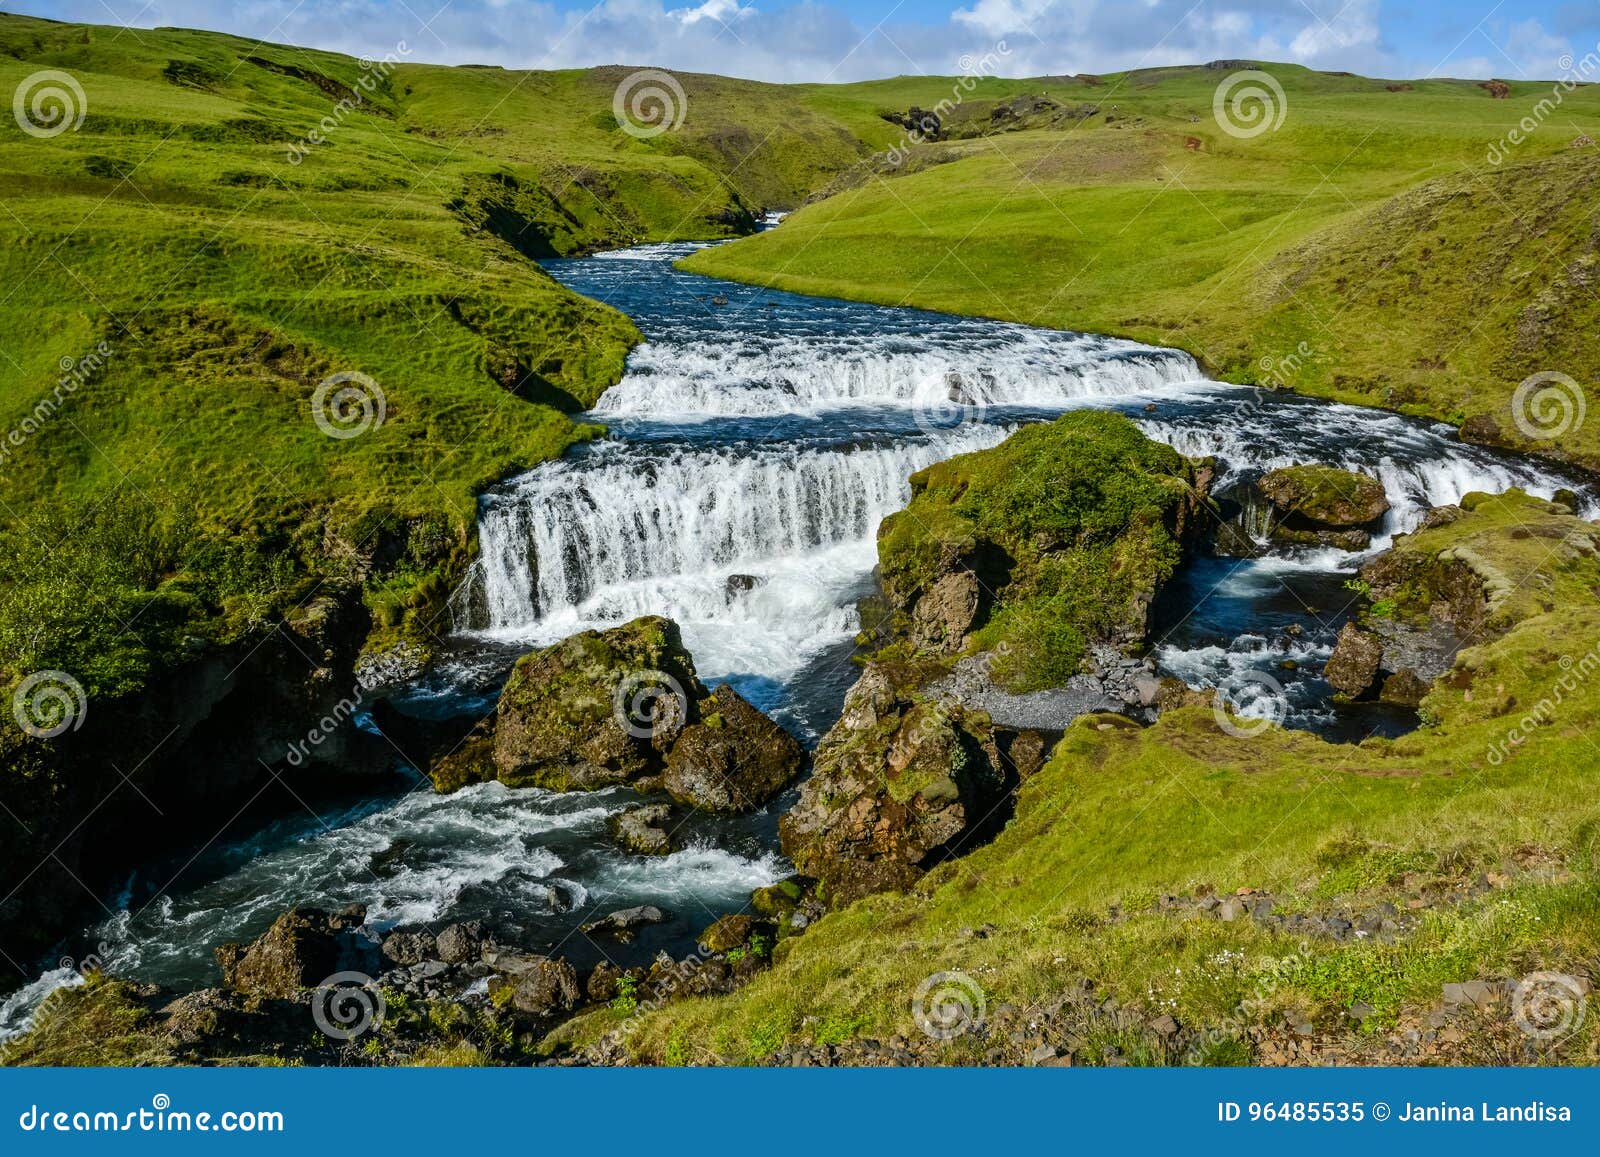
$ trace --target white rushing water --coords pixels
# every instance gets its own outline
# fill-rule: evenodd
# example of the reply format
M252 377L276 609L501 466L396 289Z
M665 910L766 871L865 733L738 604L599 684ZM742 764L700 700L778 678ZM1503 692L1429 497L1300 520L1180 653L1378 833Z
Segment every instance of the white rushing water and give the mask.
M479 575L493 635L537 641L554 640L590 625L614 625L644 614L664 614L680 622L695 660L711 675L745 671L782 678L822 645L850 637L858 627L850 599L875 563L875 535L882 518L906 505L910 474L938 460L997 444L1008 433L1005 427L969 424L896 443L838 448L752 447L655 451L619 442L604 444L595 453L542 465L485 501L480 513Z
M1149 392L1203 379L1195 361L1186 354L1108 338L991 324L980 341L963 332L957 341L937 332L924 338L872 334L738 335L717 340L647 343L632 353L626 378L604 394L594 410L600 418L645 414L682 421L722 415L762 416L816 413L852 406L911 407L939 411L955 406L984 407L1019 405L1065 408L1077 400Z

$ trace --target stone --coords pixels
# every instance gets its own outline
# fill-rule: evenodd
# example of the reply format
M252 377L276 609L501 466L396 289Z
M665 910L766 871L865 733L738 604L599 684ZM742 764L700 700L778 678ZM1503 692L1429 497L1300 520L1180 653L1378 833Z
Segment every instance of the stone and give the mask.
M1151 707L1156 704L1161 694L1161 680L1145 676L1134 679L1133 689L1136 694L1138 704L1142 707Z
M1414 670L1407 668L1389 675L1383 680L1378 698L1383 702L1412 707L1417 707L1431 689L1430 684L1421 679Z
M666 791L677 801L707 811L734 815L756 809L774 797L799 773L804 763L804 752L796 739L749 703L730 686L723 683L699 706L700 720L686 727L668 752L663 783Z
M651 804L627 808L607 818L607 828L613 840L627 851L644 855L665 855L677 850L677 844L663 826L672 820L672 808L666 804Z
M707 953L722 953L745 945L761 926L757 919L745 914L729 914L720 918L700 933L697 939L698 946Z
M293 908L279 916L263 934L246 947L235 943L221 945L215 952L227 988L254 995L291 999L303 990L321 985L331 975L359 962L361 949L348 920L314 908Z
M1153 1031L1164 1037L1174 1036L1179 1030L1178 1022L1169 1014L1164 1014L1151 1022L1150 1026Z
M944 575L931 585L917 600L912 608L910 636L918 646L937 653L953 653L961 648L963 639L977 620L982 599L982 590L977 576L969 570L959 570Z
M588 936L606 936L624 943L631 942L643 927L668 922L672 917L660 908L650 905L641 905L611 912L599 920L582 925L579 931Z
M448 964L464 964L479 958L483 943L483 927L479 922L453 923L439 933L436 942L436 947L439 958Z
M968 710L955 701L924 701L896 688L893 675L878 663L870 663L846 699L846 711L817 748L811 777L801 785L799 802L779 819L782 848L800 873L820 881L820 894L835 907L875 892L908 888L941 856L987 835L983 822L1001 814L1009 783L988 713Z
M518 975L509 1000L510 1006L519 1012L547 1021L558 1019L574 1011L581 1002L581 994L575 969L564 959L539 957L533 965ZM491 994L495 995L496 987L491 980Z
M1390 507L1382 482L1367 475L1322 465L1308 465L1276 469L1263 476L1256 485L1286 524L1300 523L1335 529L1370 528Z
M502 692L495 717L493 755L499 779L510 786L538 786L553 790L593 790L626 782L659 769L661 758L688 725L693 705L706 697L675 623L661 617L645 617L606 631L586 631L518 660Z
M1219 919L1226 922L1231 922L1241 918L1246 914L1247 909L1244 901L1237 897L1229 897L1220 901L1215 910L1216 914Z
M1360 698L1371 690L1377 678L1383 655L1383 642L1378 637L1363 630L1353 622L1347 622L1340 631L1333 654L1324 668L1324 677L1339 692L1351 698Z
M410 966L436 955L436 942L433 934L425 930L415 931L395 931L385 938L382 944L382 953L385 958L401 966Z

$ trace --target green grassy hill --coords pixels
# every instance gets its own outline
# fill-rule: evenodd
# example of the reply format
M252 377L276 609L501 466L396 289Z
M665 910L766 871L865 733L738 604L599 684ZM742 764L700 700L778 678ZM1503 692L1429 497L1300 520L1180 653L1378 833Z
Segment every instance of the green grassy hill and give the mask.
M783 288L1117 334L1189 349L1217 375L1460 422L1484 414L1496 420L1489 438L1600 467L1600 422L1575 423L1548 440L1521 436L1509 407L1513 391L1530 374L1559 371L1591 391L1600 376L1600 352L1586 337L1600 320L1593 283L1598 241L1592 209L1600 162L1600 87L1564 92L1555 111L1536 111L1556 86L1549 82L1511 84L1499 98L1484 84L1446 80L1397 83L1263 64L1282 87L1281 124L1246 139L1225 132L1211 106L1227 69L1171 68L1024 85L1046 108L1013 117L983 90L969 95L949 119L945 139L914 145L902 165L862 165L835 185L838 194L804 209L772 233L691 257L689 269ZM1519 120L1536 115L1543 124L1518 148L1504 142ZM996 122L1021 130L975 138L969 134Z

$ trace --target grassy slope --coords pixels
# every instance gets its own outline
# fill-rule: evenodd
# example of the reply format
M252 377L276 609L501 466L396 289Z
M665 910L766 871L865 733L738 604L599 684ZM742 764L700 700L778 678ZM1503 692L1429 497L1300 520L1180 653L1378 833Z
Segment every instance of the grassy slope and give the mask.
M0 463L4 531L27 541L5 581L56 571L30 602L106 599L86 578L108 552L91 546L96 566L52 566L59 538L93 510L147 497L156 510L170 540L196 532L288 543L312 574L343 557L371 552L382 516L446 527L419 564L426 573L470 539L477 490L502 475L553 456L590 432L559 412L587 406L617 375L637 333L624 316L563 290L526 257L645 241L726 235L764 203L792 204L866 151L838 119L796 103L789 89L710 77L682 76L689 110L681 131L644 142L620 130L610 100L624 69L535 73L404 64L371 69L348 57L191 31L129 32L0 15L0 86L9 92L41 69L67 70L83 88L87 112L79 129L37 140L6 118L0 139L0 428L28 433ZM317 383L340 370L369 374L385 397L384 424L348 441L325 437L311 418ZM383 619L436 610L440 584L415 573L373 579L368 594ZM104 341L109 358L35 429L27 420L55 392L65 359L83 360ZM3 632L12 672L83 662L78 652L15 643L27 626ZM306 144L306 134L332 114L327 144ZM170 572L194 565L177 550L156 569ZM339 95L360 92L359 108L336 113ZM128 619L111 598L102 617Z
M1600 320L1592 279L1597 247L1593 205L1600 153L1571 141L1600 135L1600 88L1580 88L1500 167L1487 164L1487 150L1553 88L1550 83L1516 83L1501 101L1471 82L1423 81L1391 93L1384 82L1268 64L1287 94L1287 116L1278 130L1243 141L1223 133L1212 113L1212 95L1225 72L1185 67L1103 77L1098 85L1030 83L1067 107L1096 102L1102 113L1077 125L918 146L899 174L878 172L791 217L780 230L691 257L688 269L796 290L1126 335L1190 350L1228 380L1277 382L1311 394L1393 407L1452 420L1487 413L1514 435L1507 403L1516 384L1535 371L1560 371L1591 388L1600 374L1600 352L1586 337ZM1539 446L1600 467L1600 425L1589 422ZM982 119L990 94L979 90L958 113Z
M1123 1002L1170 1012L1191 1027L1241 1028L1288 1012L1337 1037L1354 1002L1373 1005L1372 1031L1437 1001L1443 982L1593 967L1600 942L1600 821L1593 793L1600 692L1591 675L1600 659L1582 647L1600 635L1600 538L1593 527L1515 493L1483 501L1461 522L1404 539L1404 548L1426 556L1462 550L1512 589L1495 611L1508 634L1469 649L1424 705L1433 724L1404 738L1344 746L1276 728L1249 739L1222 732L1208 706L1183 707L1147 730L1080 720L1021 794L1015 819L993 844L933 871L914 895L878 895L829 916L781 948L776 969L732 997L673 1005L644 1019L630 1039L642 1057L754 1062L785 1041L832 1043L853 1036L915 1035L910 999L923 978L959 970L983 986L989 1007L1054 999L1084 976ZM1299 938L1254 925L1153 910L1158 895L1191 893L1200 885L1270 890L1280 912L1369 911L1384 900L1430 899L1419 930L1393 943L1313 940L1285 979L1272 979L1277 961L1302 955ZM1524 713L1555 695L1555 709L1498 765L1488 757ZM1457 905L1437 901L1482 873L1505 874L1497 889ZM570 1033L580 1040L616 1023L617 1014L600 1013ZM1560 1055L1594 1060L1593 1025ZM973 1059L971 1039L950 1044L950 1060ZM1241 1023L1236 1009L1249 998L1261 1002ZM985 923L996 927L986 938L962 932ZM1231 1047L1216 1054L1237 1063L1246 1056ZM1563 652L1554 638L1581 640Z

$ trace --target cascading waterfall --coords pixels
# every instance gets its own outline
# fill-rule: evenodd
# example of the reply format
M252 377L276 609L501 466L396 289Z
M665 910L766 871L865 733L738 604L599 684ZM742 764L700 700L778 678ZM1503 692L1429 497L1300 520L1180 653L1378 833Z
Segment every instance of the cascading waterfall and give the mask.
M1000 326L983 341L939 343L913 339L776 337L750 335L727 342L649 343L634 351L626 378L599 399L596 415L751 416L810 413L848 406L913 406L936 410L951 405L978 407L1016 405L1064 408L1077 400L1162 390L1203 379L1195 361L1186 354L1090 336Z
M1007 427L969 424L896 443L825 448L649 449L620 442L604 444L591 454L541 466L485 500L481 512L479 573L489 632L535 639L558 637L587 625L622 622L642 614L664 614L677 619L708 652L697 657L719 672L755 669L763 657L774 671L788 670L802 651L851 634L858 624L844 597L873 566L877 524L909 499L909 475L938 460L999 443ZM695 629L714 622L738 629L739 659Z

